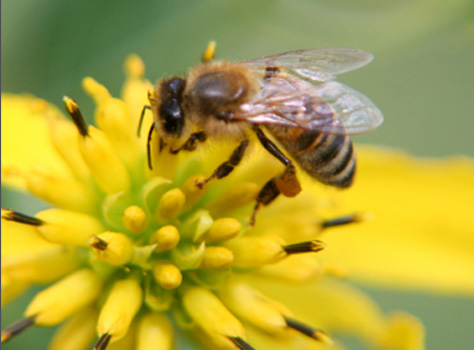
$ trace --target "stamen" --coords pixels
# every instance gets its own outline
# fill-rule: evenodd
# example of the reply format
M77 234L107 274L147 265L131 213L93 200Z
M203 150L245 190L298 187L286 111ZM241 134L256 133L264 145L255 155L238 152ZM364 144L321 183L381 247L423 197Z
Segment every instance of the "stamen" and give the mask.
M69 115L77 128L79 132L82 136L88 136L88 127L86 122L76 102L70 98L64 95L63 99L65 106L66 111Z
M2 215L1 217L6 220L29 225L34 226L40 226L44 224L44 221L12 210L2 210Z
M108 245L108 243L104 240L96 236L93 236L89 238L88 244L92 247L98 250L104 251L107 249Z
M344 225L352 223L357 223L362 221L366 219L367 217L366 215L358 213L355 214L338 217L332 219L326 220L321 223L321 228L326 228Z
M239 337L227 337L241 350L255 350L252 346Z
M333 343L332 339L323 331L318 329L313 328L298 321L285 317L285 320L287 324L287 326L311 338L322 342L327 344L332 345Z
M131 261L134 256L135 247L132 240L126 234L115 232L107 231L96 236L91 236L88 241L88 245L95 248L94 252L97 258L110 264L116 266L123 265ZM146 247L142 247L146 251L147 251ZM146 252L142 251L140 252L143 254Z
M7 341L14 336L22 332L27 329L33 325L35 321L35 317L27 317L17 322L6 328L6 329L1 331L1 343L3 343Z
M214 41L210 41L207 46L202 56L202 62L204 62L204 63L212 61L215 55L216 42Z
M112 336L112 335L106 333L102 335L97 342L94 347L94 350L105 350L107 347L109 343Z
M283 246L283 248L288 255L295 254L311 252L318 252L324 249L326 247L325 246L324 242L318 240L314 240L312 241L302 242L294 244Z

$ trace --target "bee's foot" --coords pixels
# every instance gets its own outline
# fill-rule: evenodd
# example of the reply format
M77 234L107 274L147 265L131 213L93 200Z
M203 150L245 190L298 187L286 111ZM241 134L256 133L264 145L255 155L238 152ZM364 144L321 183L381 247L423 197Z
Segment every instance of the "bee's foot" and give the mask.
M195 184L199 189L203 189L204 187L212 178L208 178L201 181L196 180Z

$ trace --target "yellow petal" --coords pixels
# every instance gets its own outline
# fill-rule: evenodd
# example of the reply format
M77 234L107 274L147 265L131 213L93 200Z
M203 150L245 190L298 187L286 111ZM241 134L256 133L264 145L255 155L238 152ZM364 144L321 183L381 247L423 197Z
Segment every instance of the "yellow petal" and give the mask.
M58 177L71 177L71 173L68 167L54 147L50 137L48 118L60 118L60 113L55 107L42 100L29 95L1 94L1 111L2 117L1 130L2 182L19 189L25 189L25 184L22 175L36 167Z
M384 315L376 304L367 295L345 283L334 281L326 281L315 284L295 286L273 280L262 280L254 277L248 278L248 283L255 286L268 296L278 300L291 309L297 319L317 328L321 328L329 334L346 334L364 340L368 344L376 344L378 348L383 348L398 336L403 337L396 342L404 345L399 349L409 349L418 350L422 349L423 330L418 320L405 314L401 318L399 313L388 317Z
M79 261L74 251L66 247L48 242L41 237L36 231L36 227L9 221L2 219L1 222L2 233L1 238L2 242L2 274L10 280L11 284L15 284L46 283L54 281L69 273L78 267Z
M466 158L456 158L441 160L416 159L400 152L371 148L360 147L358 176L353 188L338 193L340 213L358 211L374 214L374 220L352 226L331 229L323 238L329 248L319 256L326 261L341 264L347 266L353 277L361 281L380 285L403 288L413 288L463 294L470 294L474 293L474 217L474 162Z

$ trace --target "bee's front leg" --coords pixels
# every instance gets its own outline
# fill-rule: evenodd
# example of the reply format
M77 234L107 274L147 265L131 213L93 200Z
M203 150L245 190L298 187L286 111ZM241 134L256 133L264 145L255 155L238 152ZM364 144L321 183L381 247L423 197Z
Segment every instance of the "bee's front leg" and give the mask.
M248 140L243 140L239 145L233 152L229 159L223 163L215 170L211 176L204 180L196 183L197 186L202 189L204 185L208 183L211 180L215 178L220 179L230 174L233 170L240 162L242 159L249 142Z
M199 142L204 142L207 140L207 136L205 132L201 131L193 133L190 136L183 145L176 149L169 148L169 153L175 154L179 153L182 150L189 151L193 151L196 149L198 141Z

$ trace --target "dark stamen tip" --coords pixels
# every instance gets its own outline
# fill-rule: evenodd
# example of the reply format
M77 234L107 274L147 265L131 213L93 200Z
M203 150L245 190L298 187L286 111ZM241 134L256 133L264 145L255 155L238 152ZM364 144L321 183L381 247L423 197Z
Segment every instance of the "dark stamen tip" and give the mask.
M88 136L88 127L86 122L82 114L79 109L78 104L72 99L64 95L63 99L65 107L66 112L68 113L75 125L79 132L83 137Z
M237 346L238 349L243 350L255 350L252 346L239 337L228 337L233 343L233 344Z
M112 335L107 333L106 333L102 335L97 342L94 347L94 350L105 350L107 347L111 339Z
M344 225L352 223L357 223L362 221L368 217L364 214L358 213L355 214L353 214L339 217L322 221L321 226L323 229L332 227Z
M323 331L322 330L311 327L293 319L285 317L285 321L286 321L288 327L293 329L309 337L318 341L320 341L327 344L332 345L333 343L332 339Z
M6 220L29 225L34 226L40 226L44 224L44 221L12 210L2 210L2 215L1 217Z
M96 236L93 236L89 238L89 240L88 244L95 249L103 251L107 249L108 245L108 243L104 240Z
M325 246L324 242L317 240L312 240L314 241L310 241L293 244L284 246L283 248L287 255L302 253L314 252L318 252L324 249L326 247Z
M15 323L8 327L4 330L1 331L1 343L3 343L9 340L10 339L14 336L24 331L33 325L34 325L35 317L27 317Z

